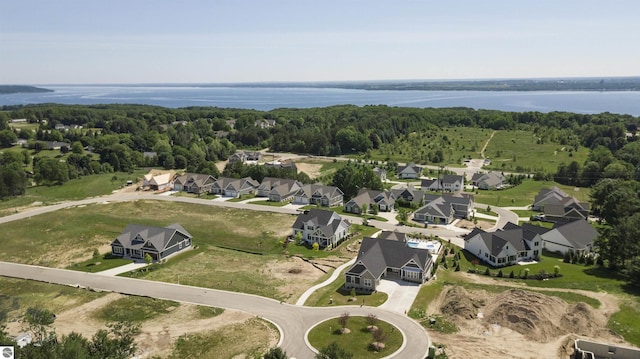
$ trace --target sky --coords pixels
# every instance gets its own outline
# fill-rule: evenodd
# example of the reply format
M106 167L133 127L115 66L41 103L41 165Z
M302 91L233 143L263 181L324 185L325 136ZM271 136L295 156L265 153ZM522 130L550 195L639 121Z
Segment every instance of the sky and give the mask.
M451 0L186 0L182 1L154 0L0 0L0 84L74 84L280 82L388 80L420 79L424 80L636 76L640 75L640 1L634 0Z

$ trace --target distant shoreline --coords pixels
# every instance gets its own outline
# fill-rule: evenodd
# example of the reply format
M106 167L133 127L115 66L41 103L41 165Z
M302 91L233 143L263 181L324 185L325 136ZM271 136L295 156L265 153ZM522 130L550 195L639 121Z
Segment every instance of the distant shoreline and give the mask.
M4 94L25 93L35 93L54 92L54 90L39 87L24 85L0 85L0 95Z
M468 80L391 80L369 81L346 81L268 82L214 83L153 83L105 84L51 84L47 86L85 86L106 87L110 86L127 87L182 87L205 88L221 87L236 88L307 88L342 89L376 91L401 91L405 90L418 91L640 91L640 77L591 77L587 78L496 79ZM30 86L14 86L0 85L0 93L33 92L47 92L52 90ZM2 88L18 87L28 89L20 91L6 92Z

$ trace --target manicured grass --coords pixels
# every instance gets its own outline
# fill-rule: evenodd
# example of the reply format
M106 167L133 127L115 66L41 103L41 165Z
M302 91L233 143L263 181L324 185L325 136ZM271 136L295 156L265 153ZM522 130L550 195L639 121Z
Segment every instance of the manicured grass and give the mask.
M513 210L511 211L515 213L520 217L529 217L540 214L540 212L538 212L530 210Z
M179 197L197 198L206 199L214 199L219 197L220 196L209 193L200 194L200 195L192 193L188 193L183 191L178 191L180 192L173 193L172 196Z
M368 323L366 317L354 316L348 319L347 326L352 332L341 335L339 331L341 327L337 317L320 323L309 332L308 337L309 343L318 350L334 342L335 342L341 347L352 353L354 358L368 358L389 355L398 350L403 343L402 333L389 323L379 320L375 325L387 334L387 338L385 342L385 349L378 353L370 349L369 345L375 341L371 332L367 330Z
M301 256L305 258L323 258L334 255L351 257L355 254L346 251L346 247L355 242L362 239L364 237L370 236L379 231L377 228L356 224L352 224L350 231L352 237L341 244L336 248L328 250L322 250L314 251L311 246L299 245L293 242L288 244L284 251L289 255L294 255Z
M227 200L227 202L239 202L253 198L257 197L256 196L255 194L246 194L241 196L237 198L232 198Z
M478 213L481 213L487 215L494 216L498 216L498 214L492 211L490 211L485 208L477 208L473 209Z
M106 294L73 287L46 283L28 280L16 279L5 277L0 277L0 322L9 321L21 319L28 308L32 307L49 310L55 314L77 307L83 304L99 298Z
M260 200L256 201L252 201L248 203L259 205L262 205L276 207L282 207L287 205L291 202L285 201L278 202L266 200Z
M637 319L640 318L640 303L636 297L636 302L628 301L620 305L620 311L616 312L610 317L607 325L609 329L622 336L627 341L637 346L640 346L640 321Z
M568 194L577 198L582 201L589 201L589 189L585 188L579 188L561 185L551 181L535 181L532 179L526 179L520 185L502 190L479 190L474 194L476 203L481 203L496 206L506 207L511 206L524 206L531 205L535 197L542 188L549 188L553 186L557 186Z
M129 178L133 180L145 174L141 171L137 171L132 174L126 173L111 173L86 176L76 179L71 180L59 186L39 186L27 188L25 195L16 197L9 199L0 201L0 216L9 215L21 210L21 207L29 206L35 203L43 205L51 204L67 200L76 200L110 194L124 185Z
M256 318L252 318L244 322L225 326L217 330L213 331L186 334L181 336L176 339L173 350L167 359L181 359L188 358L211 359L254 358L261 358L263 354L268 351L271 339L279 337L279 332L270 322Z
M141 322L151 319L159 315L169 313L181 304L177 302L137 296L127 296L111 302L94 313L95 318L108 322L126 321Z
M100 255L100 256L96 258L92 258L82 262L75 263L67 268L69 269L86 272L98 272L114 268L128 264L133 262L132 260L111 256L111 253Z
M541 136L535 134L531 131L515 130L509 131L496 131L493 137L489 143L486 150L486 156L491 158L491 164L486 168L504 171L510 171L532 173L538 171L551 172L555 172L559 164L564 163L568 164L574 160L581 164L585 162L589 153L589 149L578 145L578 150L574 151L573 147L553 142L547 137L542 144L538 143Z
M344 211L344 207L342 206L338 206L334 207L329 208L340 215L345 215L364 218L377 220L383 222L387 222L389 221L385 218L377 215L371 214L365 214L367 215L349 213ZM309 207L308 209L315 208L317 207L313 206L308 206ZM320 207L323 208L325 207Z
M305 303L306 306L324 307L328 306L355 305L377 306L382 305L388 298L388 294L381 292L377 292L369 294L360 294L356 293L354 301L348 301L352 297L351 293L343 288L345 281L344 273L348 270L348 268L343 270L336 280L328 286L318 289L309 297Z

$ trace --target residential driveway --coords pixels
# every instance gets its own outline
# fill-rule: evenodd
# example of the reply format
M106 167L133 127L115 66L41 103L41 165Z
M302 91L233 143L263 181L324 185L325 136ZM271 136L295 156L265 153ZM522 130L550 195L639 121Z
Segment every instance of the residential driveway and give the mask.
M119 274L137 270L145 267L147 264L143 262L134 262L132 263L99 272L95 273L99 275L111 276L115 276Z
M379 308L402 314L406 314L411 307L420 289L420 284L399 280L382 279L376 289L381 292L387 293L389 297L387 301L379 307Z

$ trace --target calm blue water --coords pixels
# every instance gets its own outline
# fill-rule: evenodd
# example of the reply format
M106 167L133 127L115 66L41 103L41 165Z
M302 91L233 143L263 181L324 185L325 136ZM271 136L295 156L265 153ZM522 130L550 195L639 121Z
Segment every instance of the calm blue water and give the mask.
M345 89L313 88L240 88L218 87L168 86L127 86L41 85L56 91L52 93L18 94L0 95L0 105L31 104L40 103L82 104L132 103L155 105L174 108L192 106L210 106L265 110L284 107L297 108L322 107L341 104L368 105L384 104L389 106L412 107L468 107L478 109L490 109L521 112L528 111L538 111L542 112L561 111L580 113L596 113L609 112L640 116L640 92L556 92L550 91L528 92L452 91L372 91Z

